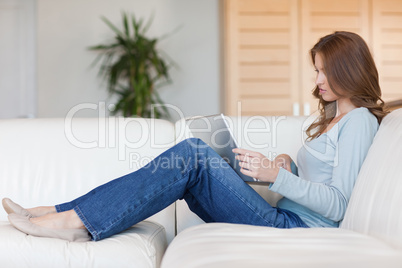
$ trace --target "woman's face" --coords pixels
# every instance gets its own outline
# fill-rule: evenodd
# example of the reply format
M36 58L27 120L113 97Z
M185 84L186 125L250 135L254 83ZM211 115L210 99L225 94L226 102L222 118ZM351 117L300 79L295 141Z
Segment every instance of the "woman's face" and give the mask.
M340 98L336 95L335 95L333 91L330 87L328 83L326 75L324 72L324 64L322 58L318 52L315 56L315 70L317 74L315 82L319 89L319 93L325 101L330 102L334 101L339 99Z

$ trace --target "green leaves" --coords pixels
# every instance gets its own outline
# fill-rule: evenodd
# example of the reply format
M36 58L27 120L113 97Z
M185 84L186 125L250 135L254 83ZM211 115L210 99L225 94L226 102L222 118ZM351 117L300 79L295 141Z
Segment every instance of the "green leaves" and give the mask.
M122 13L122 20L123 30L121 30L104 17L101 18L115 34L114 42L109 44L102 44L89 47L90 50L99 51L100 55L95 59L95 65L101 61L98 75L104 78L107 82L107 87L110 94L117 94L119 97L114 114L121 112L123 116L131 116L148 117L152 116L152 104L164 104L155 90L155 85L170 81L168 74L169 66L157 48L158 39L150 39L144 35L149 28L153 20L153 15L149 20L144 27L141 19L137 21L133 14L130 18L126 13ZM169 117L168 110L163 105L159 105L154 112L155 118L165 117Z

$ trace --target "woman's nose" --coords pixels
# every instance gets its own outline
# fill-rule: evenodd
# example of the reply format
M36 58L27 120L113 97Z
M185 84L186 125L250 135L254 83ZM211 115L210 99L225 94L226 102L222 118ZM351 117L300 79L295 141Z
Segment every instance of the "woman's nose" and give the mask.
M317 85L322 85L324 83L324 79L322 74L318 74L316 78L315 83Z

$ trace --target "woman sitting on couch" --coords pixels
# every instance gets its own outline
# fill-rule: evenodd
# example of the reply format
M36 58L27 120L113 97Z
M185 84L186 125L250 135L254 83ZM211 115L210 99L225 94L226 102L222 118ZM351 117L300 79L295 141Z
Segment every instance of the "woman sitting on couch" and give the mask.
M21 231L35 236L54 237L74 241L100 240L120 232L160 211L179 199L185 199L190 209L206 222L221 222L256 225L282 228L305 227L337 227L344 216L357 176L382 119L385 115L376 66L364 40L356 34L348 32L336 32L320 39L310 52L317 75L313 95L320 100L320 116L307 130L308 139L298 154L298 169L288 155L280 155L272 162L259 153L239 148L235 149L244 174L271 183L270 189L284 196L278 203L278 207L272 207L236 174L232 168L214 151L199 139L188 139L167 150L141 169L120 178L111 181L70 202L53 206L24 209L7 198L3 199L3 205L13 226Z

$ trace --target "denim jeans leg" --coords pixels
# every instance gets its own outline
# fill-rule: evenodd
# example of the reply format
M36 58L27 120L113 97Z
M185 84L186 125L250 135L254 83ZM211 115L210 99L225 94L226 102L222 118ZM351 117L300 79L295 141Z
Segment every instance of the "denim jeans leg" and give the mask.
M58 211L74 209L92 236L94 240L99 240L120 232L160 211L179 199L185 199L192 210L207 222L218 222L239 223L287 228L294 227L301 225L285 212L272 207L239 177L227 163L213 150L199 139L188 139L167 150L141 169L100 186L85 195L70 202L56 206Z

